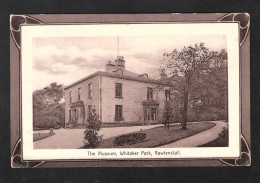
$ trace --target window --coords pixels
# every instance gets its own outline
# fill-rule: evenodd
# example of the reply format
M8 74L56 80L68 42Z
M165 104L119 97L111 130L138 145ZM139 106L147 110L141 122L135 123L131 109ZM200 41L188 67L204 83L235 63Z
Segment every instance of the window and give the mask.
M151 108L151 120L157 120L157 117L156 108Z
M78 117L78 113L77 109L74 109L75 115L75 121L77 121Z
M91 82L89 85L88 83L88 98L92 98L93 93L92 84Z
M170 101L170 90L165 90L165 99L166 101Z
M71 114L71 110L69 110L69 121L70 123L72 119L71 116L72 118Z
M122 83L116 83L115 86L115 97L118 98L122 98Z
M144 120L147 121L153 121L157 120L157 112L158 108L156 107L145 107L144 110Z
M81 88L78 88L78 100L80 100L81 94L81 90L80 92Z
M88 115L89 117L92 112L92 106L90 105L88 105Z
M148 86L147 91L147 100L153 100L153 92L152 88L149 88Z
M122 105L116 105L115 108L115 121L122 121L123 120L122 111Z
M72 91L70 91L69 96L69 102L72 103Z

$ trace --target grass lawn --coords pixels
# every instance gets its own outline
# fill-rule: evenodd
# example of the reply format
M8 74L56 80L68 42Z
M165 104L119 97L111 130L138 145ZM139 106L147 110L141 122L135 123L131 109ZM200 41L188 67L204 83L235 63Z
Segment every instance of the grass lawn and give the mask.
M227 141L223 142L223 141L219 136L218 138L212 141L202 145L198 146L199 147L228 147L228 142Z
M225 134L224 132L224 135L219 136L218 138L205 144L198 146L199 147L228 147L228 133L227 130ZM223 135L223 132L222 133Z
M157 127L155 128L142 131L146 134L146 141L135 144L115 147L113 143L114 137L106 139L100 142L99 146L96 148L151 148L156 147L174 142L187 137L194 135L198 133L206 130L215 126L215 124L211 122L205 122L203 123L187 123L187 130L183 130L182 131L180 123L179 125L170 126L170 130L165 130L164 126L162 127Z
M37 133L33 134L33 141L41 140L42 139L46 138L55 134L56 133Z

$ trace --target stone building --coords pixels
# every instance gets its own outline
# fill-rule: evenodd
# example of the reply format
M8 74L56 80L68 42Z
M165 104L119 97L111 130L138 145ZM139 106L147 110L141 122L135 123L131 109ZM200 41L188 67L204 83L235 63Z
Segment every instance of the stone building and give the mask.
M106 65L106 71L98 71L84 78L65 87L65 120L66 126L75 126L85 124L89 114L94 108L102 123L111 123L115 124L119 123L146 124L157 123L161 121L163 113L165 101L170 99L170 90L163 86L164 90L154 90L158 85L162 86L163 84L158 80L149 79L147 74L142 74L140 75L129 71L125 69L125 61L122 56L118 56L114 62L109 61Z

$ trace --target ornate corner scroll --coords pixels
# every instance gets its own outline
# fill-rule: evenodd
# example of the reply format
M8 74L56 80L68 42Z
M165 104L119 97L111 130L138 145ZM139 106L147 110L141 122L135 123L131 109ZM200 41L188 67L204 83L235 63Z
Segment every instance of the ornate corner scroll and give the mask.
M21 27L20 29L21 24L42 24L42 22L35 18L29 16L23 15L11 15L10 18L10 31L15 44L18 48L19 49L20 49L21 39Z
M21 48L21 24L43 24L43 23L35 18L29 16L23 15L11 15L10 18L10 32L12 37L15 44L20 51ZM39 166L45 162L43 161L23 161L22 157L21 146L22 146L21 142L21 138L20 136L12 152L11 157L11 167L16 168L34 168ZM21 128L21 126L18 127Z
M228 14L220 18L218 21L225 22L223 21L228 21L239 22L240 32L240 45L241 47L244 42L248 34L250 25L250 17L248 13L230 13L232 14Z
M248 35L250 27L250 15L247 13L231 13L226 15L225 15L219 19L218 20L218 21L223 22L228 21L228 22L232 21L235 22L239 22L240 36L240 46L242 46L244 42ZM244 138L242 134L241 135L241 150L240 157L235 159L220 159L220 161L228 165L233 166L250 166L251 164L251 155L249 146L245 138Z
M16 168L35 168L39 166L45 162L46 161L24 161L22 160L21 145L21 139L19 139L16 144L13 150L11 158L11 167Z
M243 136L242 134L241 137L241 150L240 157L235 159L220 159L220 161L228 165L233 166L250 166L251 164L251 154L250 149L246 140Z

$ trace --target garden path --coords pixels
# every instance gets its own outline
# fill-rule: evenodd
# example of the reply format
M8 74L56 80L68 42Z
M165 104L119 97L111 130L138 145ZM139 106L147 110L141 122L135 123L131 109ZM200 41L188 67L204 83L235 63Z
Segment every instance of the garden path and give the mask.
M54 131L55 135L49 137L41 140L37 141L34 142L34 149L76 149L81 147L84 145L83 141L84 133L84 129L54 129ZM112 137L118 136L123 134L130 133L142 130L145 130L157 127L163 125L158 125L139 126L123 127L119 127L103 128L99 131L99 135L103 135L103 139L106 139ZM40 131L34 131L34 133L45 133L50 131L48 130L44 130Z
M160 146L160 148L168 148L185 147L196 147L205 144L218 138L218 134L223 130L223 127L227 127L228 122L218 121L211 121L217 125L207 130L194 135L180 140L166 145Z

